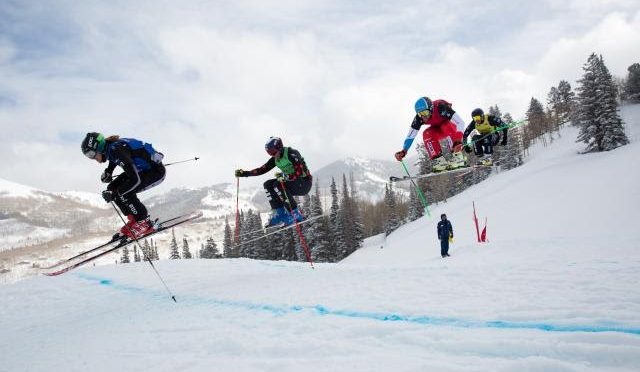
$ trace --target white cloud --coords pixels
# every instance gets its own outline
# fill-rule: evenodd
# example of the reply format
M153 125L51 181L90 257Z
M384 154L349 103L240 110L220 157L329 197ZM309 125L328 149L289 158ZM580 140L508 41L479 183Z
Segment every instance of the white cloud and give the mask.
M543 100L549 88L561 79L572 80L581 75L581 66L592 51L602 54L613 73L624 74L628 65L638 61L639 5L626 1L554 2L515 5L508 1L479 5L472 1L460 0L451 3L402 1L392 4L297 1L221 3L185 2L178 7L167 2L160 6L153 0L116 3L84 2L78 3L56 2L39 7L28 3L15 5L5 33L0 33L0 95L10 95L11 105L0 105L0 128L9 146L0 147L0 177L55 191L70 189L96 191L101 166L88 161L78 152L82 134L94 130L140 138L154 143L172 161L200 155L202 162L172 167L164 187L181 185L196 186L232 180L233 169L259 167L267 158L262 145L273 134L301 150L313 169L345 156L364 156L389 159L402 143L412 117L414 100L423 95L450 100L466 120L473 108L496 104L516 117L521 116L533 95ZM421 10L440 6L444 16L428 17Z

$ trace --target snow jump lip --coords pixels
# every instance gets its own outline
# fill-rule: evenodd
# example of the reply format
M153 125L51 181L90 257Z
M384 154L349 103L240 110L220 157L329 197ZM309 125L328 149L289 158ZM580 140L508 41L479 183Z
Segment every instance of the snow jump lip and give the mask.
M422 315L405 315L394 313L370 312L339 309L334 309L321 305L278 305L254 303L244 301L228 300L187 296L179 296L181 304L221 306L239 308L252 311L268 312L279 316L303 312L310 312L319 316L335 316L378 321L411 323L432 326L438 326L475 329L483 328L508 330L513 329L526 329L550 332L576 333L580 332L591 333L601 333L608 332L640 335L640 328L628 327L612 321L606 321L606 325L595 325L563 324L539 322L492 320L469 320L451 317L438 317ZM110 279L86 274L80 273L75 275L84 280L105 286L118 291L140 294L145 294L165 300L167 295L163 292L117 283Z

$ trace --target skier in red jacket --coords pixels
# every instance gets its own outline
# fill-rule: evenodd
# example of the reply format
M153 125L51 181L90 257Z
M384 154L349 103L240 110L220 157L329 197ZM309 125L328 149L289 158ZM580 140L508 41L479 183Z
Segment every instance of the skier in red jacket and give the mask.
M415 104L415 108L416 114L411 125L411 128L404 142L403 149L395 154L395 158L399 161L403 159L423 124L428 126L423 133L423 139L427 152L433 161L434 159L433 172L440 172L468 166L468 162L462 151L462 141L463 135L462 131L466 125L462 118L452 109L452 105L447 101L440 99L433 101L427 97L420 97ZM446 138L448 147L452 152L452 159L449 161L442 156L440 141Z

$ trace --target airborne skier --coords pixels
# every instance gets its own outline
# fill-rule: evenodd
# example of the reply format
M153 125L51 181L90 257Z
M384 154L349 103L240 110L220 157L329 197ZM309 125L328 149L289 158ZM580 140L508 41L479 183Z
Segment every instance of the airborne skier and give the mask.
M467 153L474 152L478 158L480 165L493 165L491 158L483 159L484 155L489 155L493 154L493 147L500 142L500 146L505 146L507 143L507 125L499 117L489 114L487 116L481 108L477 108L470 113L473 120L469 124L465 130L462 140L464 144L464 149ZM467 142L467 138L475 129L479 133L470 138L473 143L473 151ZM499 140L502 136L502 141Z
M447 101L440 99L433 101L427 97L420 97L415 104L415 110L416 114L414 118L409 132L404 142L403 149L395 153L395 157L399 162L405 157L422 125L428 125L423 134L423 140L430 159L435 161L433 168L434 173L461 168L468 166L468 162L465 156L462 152L462 141L463 135L461 131L465 124L462 118L452 109L452 105ZM441 153L441 149L440 140L447 139L447 146L453 153L451 161L447 161Z
M463 135L464 150L469 154L472 150L479 159L480 165L488 166L492 165L492 161L490 157L483 159L484 155L489 155L493 154L493 147L500 142L501 147L507 145L507 126L499 117L489 114L485 115L481 108L477 108L472 111L472 121L467 127ZM474 129L480 134L472 136L473 146L473 151L469 144L467 144L467 139Z
M271 137L265 145L265 150L271 157L265 164L258 168L248 171L238 169L234 172L236 177L246 177L263 175L277 166L282 171L275 174L277 178L268 180L263 184L269 199L270 206L274 210L267 227L280 224L289 225L296 221L300 222L304 219L298 209L294 196L304 196L312 189L312 177L300 152L290 147L284 147L281 139L277 137Z
M151 233L155 231L155 227L149 216L146 208L137 197L137 193L147 190L161 183L165 177L165 168L162 163L163 154L155 150L152 145L133 138L121 138L116 135L105 138L101 133L89 132L82 142L81 148L84 155L100 163L109 162L108 166L101 175L101 181L108 184L107 188L102 193L102 197L107 203L114 202L127 217L129 221L120 230L120 235L135 239ZM113 179L112 174L116 166L120 166L125 171Z

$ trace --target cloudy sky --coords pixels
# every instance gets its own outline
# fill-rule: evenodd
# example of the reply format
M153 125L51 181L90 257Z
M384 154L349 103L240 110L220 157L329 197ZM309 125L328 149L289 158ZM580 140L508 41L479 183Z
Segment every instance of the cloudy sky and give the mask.
M54 191L71 190L100 191L99 175L104 167L82 156L78 147L86 132L95 131L146 140L165 153L167 162L198 156L202 161L171 167L164 189L181 185L191 187L234 181L233 169L257 167L268 159L263 147L269 135L281 136L287 144L301 150L312 170L344 157L353 156L388 159L401 147L413 114L413 102L422 95L450 100L466 121L472 108L498 104L503 111L522 118L532 95L545 102L548 89L563 79L574 85L590 52L600 53L614 76L626 76L626 67L640 60L640 4L637 0L489 1L306 1L300 0L210 1L114 0L110 1L0 0L0 178Z

